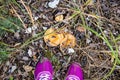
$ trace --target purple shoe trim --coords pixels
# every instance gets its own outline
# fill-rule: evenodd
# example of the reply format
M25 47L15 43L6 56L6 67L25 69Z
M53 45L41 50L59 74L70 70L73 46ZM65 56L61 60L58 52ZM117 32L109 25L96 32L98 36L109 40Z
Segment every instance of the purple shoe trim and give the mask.
M47 74L47 77L44 79L42 79L43 80L52 80L53 72L52 64L51 63L47 58L43 58L42 62L38 62L35 69L34 74L35 80L40 80L41 80L41 79L38 78L41 78L39 77L43 75L46 76ZM49 76L50 76L50 79L49 78L47 79L48 75Z
M83 72L79 64L80 63L72 63L69 68L68 71L66 79L67 80L83 80ZM70 76L71 79L69 79ZM80 79L78 79L78 78L79 78Z
M37 77L36 80L52 80L52 76L50 72L48 71L42 71L44 72L40 72Z
M80 80L80 78L74 75L71 75L67 76L66 80Z

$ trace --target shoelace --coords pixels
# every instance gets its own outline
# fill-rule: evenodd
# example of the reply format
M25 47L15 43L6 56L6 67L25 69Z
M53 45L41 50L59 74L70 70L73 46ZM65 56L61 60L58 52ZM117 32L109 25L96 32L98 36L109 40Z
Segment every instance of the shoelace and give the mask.
M79 77L78 77L74 75L70 75L65 79L68 80L80 80Z
M47 71L42 71L44 72L40 72L38 75L37 79L35 80L50 80L51 78L51 73Z

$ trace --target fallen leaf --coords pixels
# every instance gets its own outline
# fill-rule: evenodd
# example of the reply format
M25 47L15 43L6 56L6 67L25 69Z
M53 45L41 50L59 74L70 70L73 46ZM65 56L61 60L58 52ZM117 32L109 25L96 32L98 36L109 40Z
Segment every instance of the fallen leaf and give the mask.
M37 61L37 58L34 54L33 59L35 61Z
M28 66L24 66L23 64L23 67L26 72L30 72L33 68L32 67L27 65Z
M76 29L77 30L80 32L86 32L86 29L83 27L78 26Z
M14 33L15 38L19 39L20 37L20 36L19 32L15 32L15 35Z
M17 66L12 66L10 72L13 73L17 68Z
M27 61L29 60L29 58L25 56L22 58L22 60Z
M85 4L86 5L93 5L94 4L94 0L87 0Z
M62 21L64 17L62 14L61 15L57 15L55 18L56 21Z
M68 48L68 53L74 53L76 51L72 48Z
M28 49L28 54L31 58L33 54L33 51L30 49Z
M50 1L48 4L49 7L52 8L56 8L60 1L61 0L52 0L54 1Z
M87 38L86 41L87 45L88 44L92 41L91 40Z
M10 64L9 60L8 62L7 60L6 65L9 66Z
M26 29L25 32L25 33L29 33L27 34L32 33L32 28L30 27Z
M43 30L47 30L47 27L43 27L42 26Z
M28 34L32 33L32 31L36 30L38 25L39 24L36 24L31 27L26 28L25 33L29 33Z

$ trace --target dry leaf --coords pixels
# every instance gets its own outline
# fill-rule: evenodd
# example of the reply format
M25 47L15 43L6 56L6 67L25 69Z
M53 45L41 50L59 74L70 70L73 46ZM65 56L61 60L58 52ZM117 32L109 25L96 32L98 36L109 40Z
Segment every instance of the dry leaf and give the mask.
M11 73L15 71L17 68L17 66L12 66L10 70Z
M49 2L48 5L50 8L56 8L60 1L61 0L53 0Z
M23 64L23 67L26 72L30 72L33 68L32 67L27 65L28 66L24 66Z
M27 34L32 33L32 28L30 27L28 28L26 28L25 33L29 33Z
M86 29L84 27L80 27L80 26L76 28L78 31L82 32L86 32Z
M28 49L28 54L31 58L33 56L33 52L32 49Z
M56 21L62 21L64 17L62 16L64 15L57 15L55 18Z
M72 48L68 48L68 53L74 53L76 51Z
M87 0L85 4L86 5L93 5L94 4L94 0Z

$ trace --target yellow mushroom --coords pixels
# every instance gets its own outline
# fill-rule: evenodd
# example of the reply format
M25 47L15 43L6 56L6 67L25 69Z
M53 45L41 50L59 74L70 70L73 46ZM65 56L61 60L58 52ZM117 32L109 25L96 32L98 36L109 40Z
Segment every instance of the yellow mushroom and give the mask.
M72 34L68 33L65 33L64 36L65 36L63 40L61 41L60 46L60 47L64 47L62 48L67 47L69 46L70 47L74 47L76 43L76 39L75 38Z
M76 45L76 41L75 37L71 34L70 33L66 33L63 31L55 31L55 29L53 28L51 28L47 30L44 35L44 39L45 43L49 46L53 46L51 47L56 46L58 46L60 44L61 49L62 48L69 47L74 47Z
M44 39L45 43L49 46L58 46L63 38L63 34L59 33L60 32L55 32L55 29L52 28L48 29L45 33Z

